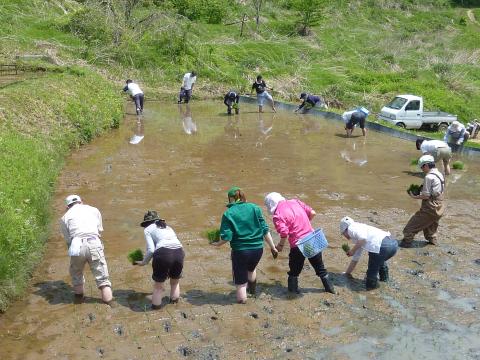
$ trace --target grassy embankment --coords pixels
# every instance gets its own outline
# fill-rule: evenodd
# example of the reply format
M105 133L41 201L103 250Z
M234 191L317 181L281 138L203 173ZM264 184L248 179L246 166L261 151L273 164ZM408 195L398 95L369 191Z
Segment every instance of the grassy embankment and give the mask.
M49 200L55 184L55 180L71 147L88 141L109 128L118 126L122 117L123 105L117 89L96 74L75 71L49 75L33 80L16 83L0 89L1 106L0 115L0 184L0 214L2 221L0 228L0 311L4 311L12 299L22 293L31 272L41 257L44 243L48 235L49 213Z
M247 93L256 74L262 73L277 99L291 101L303 90L323 95L335 111L340 111L355 105L363 105L377 112L384 103L398 93L422 94L429 109L440 109L457 114L464 123L480 113L480 37L480 10L454 7L450 3L465 3L469 1L408 0L326 1L321 7L323 16L307 37L298 35L298 13L295 9L305 1L287 0L265 1L260 13L260 23L257 29L252 3L229 0L143 0L131 12L123 11L120 5L133 2L113 1L114 10L102 8L99 1L60 0L52 2L36 0L5 0L0 6L0 51L7 62L13 61L15 54L44 54L61 65L50 69L63 73L46 75L42 80L27 81L1 88L1 198L2 219L0 279L1 295L0 308L5 308L6 300L17 294L39 254L46 232L48 198L63 157L71 144L88 140L102 129L117 124L120 114L120 104L114 88L101 78L94 75L95 70L118 82L128 77L138 80L147 92L147 98L175 98L183 72L194 68L200 73L195 93L196 98L219 97L230 87ZM222 25L240 20L244 13L249 18L240 37L240 24Z

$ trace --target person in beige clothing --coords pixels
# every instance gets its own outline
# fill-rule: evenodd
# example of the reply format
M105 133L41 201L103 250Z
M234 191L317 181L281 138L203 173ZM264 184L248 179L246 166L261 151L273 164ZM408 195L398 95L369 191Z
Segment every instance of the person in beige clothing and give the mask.
M410 197L414 199L421 199L422 203L420 209L412 216L403 230L404 237L399 246L407 248L412 246L413 238L419 231L423 231L425 239L432 245L437 245L436 234L440 219L443 215L444 211L444 202L445 180L443 175L435 167L435 161L432 155L423 155L418 162L419 166L425 174L425 176L421 191L419 195L415 195L409 192Z
M112 302L112 293L108 270L103 248L103 244L100 238L100 234L103 230L102 219L100 212L97 208L82 203L81 198L77 195L70 195L65 200L67 210L60 222L61 230L68 246L68 254L70 257L70 272L76 300L81 302L84 297L84 287L85 279L83 275L83 270L86 263L88 263L97 285L100 290L103 302L110 305Z

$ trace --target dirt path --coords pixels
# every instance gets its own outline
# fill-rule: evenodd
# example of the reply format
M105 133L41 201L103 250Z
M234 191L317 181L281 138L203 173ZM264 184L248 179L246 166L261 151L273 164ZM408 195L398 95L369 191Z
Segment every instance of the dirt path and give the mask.
M476 19L474 14L472 10L470 9L468 10L467 11L467 15L469 19L472 23L474 23L478 25L480 25Z

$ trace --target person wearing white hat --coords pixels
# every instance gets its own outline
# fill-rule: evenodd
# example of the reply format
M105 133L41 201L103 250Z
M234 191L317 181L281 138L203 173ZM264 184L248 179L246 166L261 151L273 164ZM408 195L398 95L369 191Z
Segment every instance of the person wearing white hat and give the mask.
M82 203L82 199L77 195L69 195L65 200L67 210L60 222L61 231L66 241L70 258L70 272L76 301L82 302L84 298L84 287L85 279L83 275L83 270L86 263L88 263L97 285L101 292L101 296L104 303L111 305L113 300L112 293L107 264L105 259L103 243L100 239L100 234L103 230L102 219L100 212L97 208Z
M363 250L367 250L369 257L368 266L366 274L366 289L369 290L375 289L377 286L378 277L385 282L389 280L389 269L386 261L396 254L398 248L398 244L396 240L392 238L390 233L369 225L357 222L347 216L340 220L340 233L346 238L350 240L356 245L346 253L347 256L352 257L351 261L345 272L346 276L351 276L352 271L354 270L359 260Z
M409 191L409 196L414 199L422 199L421 208L412 216L403 230L404 237L399 246L407 248L411 247L414 237L418 232L423 231L425 239L427 240L428 244L437 245L436 235L440 219L443 215L444 211L444 202L445 180L444 176L436 168L433 156L429 155L424 155L419 158L418 165L425 175L421 191L419 195L415 195Z
M369 110L364 107L360 107L352 111L346 112L341 116L346 124L345 127L347 137L351 136L355 126L358 124L362 131L363 136L366 136L367 131L365 127L366 118L369 114Z
M463 124L458 121L453 121L451 125L448 127L444 137L444 140L452 150L452 152L457 152L461 150L464 144L468 139L470 135Z
M289 259L288 284L288 292L299 293L298 286L298 277L303 269L305 258L296 243L306 236L310 235L314 230L311 224L311 220L317 213L309 206L297 199L285 199L280 193L273 192L266 195L265 200L265 204L269 213L273 216L273 222L276 230L280 236L280 241L276 247L278 251L282 251L287 238L290 246ZM322 258L322 251L314 256L308 259L316 274L321 280L326 292L335 294L334 286L330 280Z

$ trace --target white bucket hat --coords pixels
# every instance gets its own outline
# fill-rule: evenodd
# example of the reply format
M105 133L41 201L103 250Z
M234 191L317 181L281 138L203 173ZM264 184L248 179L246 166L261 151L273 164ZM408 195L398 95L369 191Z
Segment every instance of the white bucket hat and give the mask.
M80 202L82 201L80 197L81 196L75 195L70 195L66 197L65 202L65 203L67 207L73 204L74 203Z
M354 223L354 220L351 218L347 216L346 216L342 218L340 222L340 233L342 234L347 230L350 225Z
M366 115L368 116L369 114L369 110L364 107L359 107L357 110L362 112Z
M424 155L419 158L418 163L419 168L421 168L424 164L431 163L435 163L434 157L431 155Z
M450 126L451 131L457 132L458 131L459 131L461 127L461 123L458 121L453 121L451 125Z
M277 207L279 202L283 201L286 199L279 193L275 192L271 192L265 196L265 200L264 202L267 209L270 214L273 215Z

